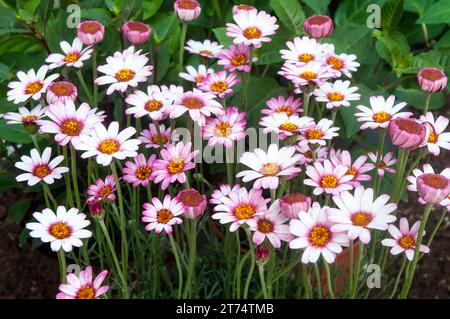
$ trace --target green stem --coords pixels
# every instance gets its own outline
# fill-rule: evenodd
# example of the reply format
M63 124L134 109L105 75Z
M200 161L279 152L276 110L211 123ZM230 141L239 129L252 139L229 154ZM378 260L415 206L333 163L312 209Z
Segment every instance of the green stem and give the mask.
M232 186L234 181L233 171L234 143L230 149L225 148L225 155L227 174L227 181L230 186Z
M243 82L243 87L242 91L241 100L242 111L246 111L247 109L248 95L248 89L250 78L250 77L252 70L253 58L253 54L254 50L253 47L249 47L249 65L250 71L247 73L243 74L242 80Z
M180 73L183 69L184 48L187 29L188 23L183 23L182 26L180 41L179 52L179 62L178 67Z
M335 299L334 290L331 281L331 276L330 269L328 264L324 259L324 267L326 272L327 282L328 292L330 296L330 298Z
M73 146L71 145L70 144L71 156L71 168L72 178L75 196L77 208L81 211L81 205L79 189L78 185L77 172L76 156L76 152Z
M190 225L185 225L188 227L190 226L189 237L188 242L189 248L188 267L188 271L186 284L183 298L185 299L189 297L192 298L192 281L195 276L195 268L196 250L197 228L197 220L192 218L189 222Z
M349 293L350 297L353 290L353 277L354 259L354 241L352 240L350 241L349 254L349 286L350 294Z
M431 93L428 93L427 95L425 104L424 109L424 115L425 113L425 116L428 111L429 106L431 98Z
M358 254L356 267L354 275L354 280L352 290L351 298L355 298L358 286L359 279L362 261L363 257L364 247L363 243L360 241L359 240L358 247Z
M56 201L51 192L48 186L45 182L41 183L43 184L44 191L47 195L50 200L54 206L55 210L58 206L57 201Z
M403 259L402 265L396 278L392 292L389 298L389 299L393 299L397 290L400 279L403 273L403 271L406 265L407 260L406 255Z
M97 54L96 47L94 44L92 54L92 62L93 82L93 93L93 107L98 107L98 86L95 82L95 81L97 77Z
M37 141L36 134L31 134L30 136L34 145L34 146L40 154L40 149L39 145Z
M256 261L255 253L255 249L254 245L252 241L252 238L250 230L246 228L245 230L246 232L250 248L251 256L251 262L249 272L248 272L245 284L243 297L245 298L243 299L247 299L248 295L248 291L253 274Z
M60 272L60 281L63 285L64 284L66 283L66 279L67 269L65 255L64 251L61 246L57 253L58 259L59 268Z
M73 196L71 188L70 179L70 175L68 174L64 174L66 190L67 194L67 200L69 207L74 207ZM63 150L64 162L66 167L69 167L67 149L67 145L65 146L63 146ZM78 209L81 209L79 206Z
M320 272L319 268L318 263L315 263L314 266L316 278L317 289L318 291L319 299L322 299L322 286Z
M169 234L169 239L171 246L172 251L174 255L176 263L178 274L179 285L178 286L177 299L181 299L182 290L183 284L183 276L182 269L177 247L173 237L172 234Z
M378 164L380 161L383 155L384 146L386 134L386 129L382 129L381 134L380 132L379 140L377 148L377 153L375 165L375 174L373 186L375 191L375 197L378 196L381 177L380 176L379 177L377 172Z
M422 23L421 25L423 33L425 43L427 48L430 46L429 41L429 36L427 26L425 23Z
M261 284L261 288L263 292L264 299L269 299L265 280L264 271L264 266L263 264L259 264L258 267L259 275Z
M92 96L83 78L82 74L80 70L77 70L76 73L82 87L87 97L90 104L93 105L93 101Z

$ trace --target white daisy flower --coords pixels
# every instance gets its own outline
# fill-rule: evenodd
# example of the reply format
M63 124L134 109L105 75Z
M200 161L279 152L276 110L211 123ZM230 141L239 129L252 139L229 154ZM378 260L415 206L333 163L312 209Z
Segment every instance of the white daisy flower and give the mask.
M279 51L282 55L281 57L289 63L295 64L299 66L303 65L312 61L321 61L324 54L324 46L315 39L304 36L305 37L295 37L292 42L290 41L286 42L287 47L288 45L289 50L284 49Z
M314 126L314 122L313 118L305 116L300 117L296 114L292 115L288 115L285 113L274 113L270 115L263 117L259 123L261 126L265 127L263 131L265 134L272 132L278 134L280 139L284 139L304 131Z
M7 120L9 120L5 123L9 125L14 124L22 124L25 126L31 124L36 125L37 121L41 119L44 115L44 111L41 105L39 104L31 110L29 110L25 107L19 107L18 113L13 112L9 112L5 114L0 115L0 118Z
M60 42L60 46L64 54L54 53L49 55L45 61L50 64L48 69L52 69L63 66L79 68L83 67L83 61L90 59L92 51L92 48L89 46L84 49L82 48L83 44L81 40L77 37L73 40L72 45L65 41Z
M125 100L126 103L132 105L132 107L127 108L125 112L127 114L133 114L135 118L139 118L147 115L153 120L159 121L164 119L168 117L167 105L171 102L166 98L166 94L162 91L160 87L156 85L151 85L147 87L147 94L139 90L135 90L132 94L129 94Z
M299 87L307 86L307 85L311 84L315 86L320 87L324 82L333 77L329 67L325 66L319 61L313 61L311 62L300 66L293 64L289 63L285 63L282 68L278 73L286 78Z
M340 129L337 127L332 127L333 121L329 120L323 117L316 125L314 125L309 129L301 133L298 137L299 145L312 144L326 145L326 140L330 140L339 135L337 132Z
M223 48L224 47L217 42L207 39L202 42L193 40L191 40L187 41L185 48L187 51L194 54L198 54L204 57L211 58L215 58L222 52Z
M313 93L316 97L316 101L321 102L326 102L327 109L334 109L340 107L348 107L351 105L349 101L359 100L362 95L355 93L358 89L358 87L350 87L350 81L337 80L333 83L325 82L320 87L315 89Z
M447 127L449 123L449 119L443 116L440 116L435 120L432 112L427 112L426 115L422 115L420 118L421 122L427 123L432 125L433 129L430 130L427 143L427 147L429 152L435 156L438 156L440 153L440 147L445 149L450 150L450 132L444 132Z
M331 53L326 55L323 59L325 65L331 66L331 71L334 73L335 77L339 77L343 74L349 78L353 77L352 76L351 72L356 72L360 64L355 61L357 57L353 54L347 55L349 54L342 54L338 55Z
M186 66L186 69L187 73L183 72L179 72L179 77L180 77L188 81L196 83L197 85L203 83L206 79L208 75L214 73L214 70L211 68L206 68L206 66L202 64L200 64L196 70L193 66Z

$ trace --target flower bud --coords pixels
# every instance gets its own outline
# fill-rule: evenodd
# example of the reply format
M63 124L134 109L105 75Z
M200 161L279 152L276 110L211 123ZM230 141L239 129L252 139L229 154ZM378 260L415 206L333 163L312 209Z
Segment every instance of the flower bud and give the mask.
M104 213L104 210L100 201L95 201L89 201L87 202L89 211L91 215L95 218L99 218L103 217Z
M198 18L201 12L201 7L198 1L194 0L176 0L174 4L174 9L179 19L183 22L190 22Z
M264 244L261 244L255 248L255 252L256 262L262 264L266 263L268 261L269 257L269 251L270 253L268 246Z
M288 194L280 198L280 206L282 215L289 219L298 219L298 213L303 211L304 212L308 211L311 205L311 198L300 193L291 193L293 194Z
M59 82L54 82L50 84L47 88L46 93L46 99L48 104L52 104L58 101L65 103L67 101L74 101L77 97L77 87L69 82L61 81L57 81Z
M197 218L203 214L207 203L205 195L201 195L196 189L190 188L191 189L186 189L179 192L176 198L183 205L184 211L184 215L186 218L193 219Z
M428 204L434 204L438 203L442 201L448 197L450 193L450 181L445 176L438 174L427 173L420 175L417 179L417 190L419 195L424 202Z
M427 130L424 124L420 123L412 118L396 118L391 120L388 127L388 131L391 138L393 144L399 147L404 149L413 150L421 146L423 146L427 139Z
M232 10L232 14L235 15L243 11L251 11L256 10L254 11L258 10L253 6L245 4L240 4L233 6Z
M447 78L444 72L436 68L429 67L431 68L423 68L417 73L417 78L422 90L429 93L433 93L441 91L446 87L447 83Z
M122 29L122 33L124 37L128 40L130 44L135 45L142 44L148 41L149 38L152 32L151 28L147 25L143 23L135 21L128 21L123 24Z
M333 21L330 17L326 16L311 16L304 21L304 29L307 34L314 38L322 38L331 35L334 26Z
M77 36L84 44L88 45L92 45L98 43L102 41L104 36L105 30L104 26L100 22L96 21L83 21L78 25L77 30Z

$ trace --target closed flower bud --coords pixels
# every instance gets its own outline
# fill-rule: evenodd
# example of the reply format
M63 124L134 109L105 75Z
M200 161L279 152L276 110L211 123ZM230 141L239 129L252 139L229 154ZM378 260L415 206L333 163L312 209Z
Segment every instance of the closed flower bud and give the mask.
M404 149L413 150L421 146L423 146L427 139L427 130L424 124L420 123L414 119L410 118L397 118L392 120L391 120L388 127L388 131L391 138L393 144L399 147Z
M448 197L450 193L450 181L445 176L438 174L427 173L420 175L417 179L417 190L419 195L424 202L428 204L434 204L438 203L442 201Z
M243 11L251 11L256 10L254 11L258 10L253 6L245 4L240 4L233 6L232 11L233 15L235 15Z
M446 87L447 83L447 78L444 72L436 68L423 68L417 73L417 78L422 90L429 93L433 93L441 91Z
M91 215L95 218L102 218L104 214L104 210L100 201L88 201L88 208Z
M183 22L190 22L198 18L201 12L201 7L198 1L194 0L176 0L174 4L174 9L179 19Z
M304 29L307 34L314 38L321 38L329 36L332 32L334 27L333 21L330 17L326 16L311 16L304 21Z
M298 219L298 213L308 211L311 205L311 198L300 193L293 193L284 196L280 198L280 206L282 215L289 219Z
M269 251L270 253L268 246L261 244L255 248L255 255L257 263L265 263L268 261L269 257Z
M142 44L148 41L149 38L152 32L151 28L147 25L143 23L134 21L128 21L123 24L122 29L122 33L124 37L128 40L130 44L135 45Z
M77 36L84 44L88 45L92 45L98 43L102 41L104 36L105 30L104 26L99 22L97 21L84 21L79 24L77 28Z
M179 192L176 198L183 205L184 211L184 215L186 218L193 219L200 217L204 212L207 203L205 195L201 195L197 190L190 188L191 189L186 189Z

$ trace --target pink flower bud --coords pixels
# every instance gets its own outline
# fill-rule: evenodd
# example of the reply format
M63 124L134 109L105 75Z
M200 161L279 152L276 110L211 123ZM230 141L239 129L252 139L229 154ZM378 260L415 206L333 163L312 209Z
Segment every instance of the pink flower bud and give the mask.
M207 203L205 195L201 195L196 189L190 188L191 189L186 189L179 192L176 198L183 205L184 211L184 215L186 218L193 219L197 218L203 214Z
M267 245L261 244L255 248L255 253L256 261L260 263L264 263L268 260L269 256L269 249Z
M92 45L98 43L102 41L104 36L105 30L104 26L99 22L97 21L84 21L79 24L77 28L77 36L84 44L88 45Z
M425 203L430 204L435 204L441 202L449 196L450 192L450 181L445 176L438 174L427 173L420 175L417 179L417 187L418 193L421 198Z
M174 9L179 19L184 22L190 22L198 18L201 12L201 7L198 1L194 0L176 0L174 4Z
M245 4L241 4L233 6L232 10L232 14L235 15L243 11L249 11L258 10L253 6Z
M298 213L303 211L304 212L308 211L311 205L311 198L300 193L293 193L284 196L280 198L280 206L282 215L289 219L298 219Z
M93 217L99 217L103 215L104 211L104 210L100 201L87 201L89 211Z
M329 36L332 32L334 26L333 21L330 17L326 16L311 16L304 21L304 29L307 34L314 38L320 38Z
M430 68L423 68L417 73L417 78L422 90L426 92L431 93L442 91L446 87L447 83L447 78L444 72L436 68Z
M413 150L421 146L423 146L427 139L427 130L424 124L420 123L412 118L397 118L390 121L388 128L389 134L391 138L393 144L399 147L404 149Z
M76 86L69 82L61 81L57 81L59 82L54 82L50 84L47 88L46 95L46 99L48 104L52 104L58 101L64 102L69 101L74 101L77 97L77 90Z
M136 45L145 43L149 38L152 32L151 28L147 25L143 23L135 21L128 21L123 24L122 29L122 33L125 38L133 45Z

